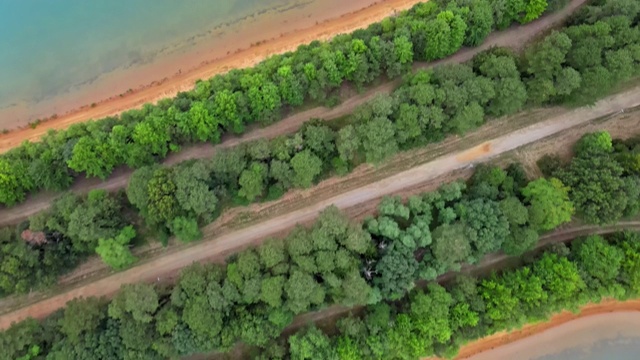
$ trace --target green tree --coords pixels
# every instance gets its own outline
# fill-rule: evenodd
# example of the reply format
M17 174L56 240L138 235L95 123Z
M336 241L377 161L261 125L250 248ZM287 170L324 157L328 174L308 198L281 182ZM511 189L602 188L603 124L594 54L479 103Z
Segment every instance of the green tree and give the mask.
M501 211L506 217L508 221L511 226L523 225L527 223L529 215L527 209L517 197L513 196L502 200L498 203Z
M218 130L218 123L214 117L209 111L203 102L198 101L192 103L188 112L180 114L177 118L178 122L177 125L179 130L191 140L195 140L203 142L206 141L218 142L220 138L220 133Z
M599 224L612 223L624 216L628 205L635 200L628 196L637 192L633 190L635 186L633 182L627 182L623 177L624 169L613 158L610 154L591 154L587 156L579 156L573 159L569 166L557 175L571 188L569 193L570 199L575 205L577 213L585 220L590 223Z
M545 11L548 5L547 0L528 0L525 9L525 14L520 22L524 24L532 21L536 19L542 15Z
M472 1L459 1L460 5L469 7L469 11L466 18L467 27L465 36L464 45L471 46L476 46L482 43L492 30L494 23L493 11L490 2L486 0L474 0Z
M198 223L195 219L179 216L172 220L170 227L172 231L176 236L179 240L186 243L199 240L202 238L202 233L199 228Z
M103 238L110 238L115 236L124 224L124 220L122 217L122 208L118 201L104 190L92 190L89 193L85 202L79 205L70 215L68 219L68 227L66 233L72 240L75 249L81 252L92 252L98 245L98 239Z
M133 256L129 248L130 241L135 238L136 234L133 226L127 226L121 230L119 234L115 238L103 239L102 238L98 240L98 245L95 250L104 262L112 268L117 270L122 269L132 264L137 260L135 256Z
M481 199L476 199L466 203L461 203L458 210L461 218L465 226L465 234L467 238L474 246L477 254L481 256L499 250L509 234L509 223L507 218L502 212L497 202Z
M310 150L316 155L325 161L331 158L335 150L335 135L334 131L325 125L321 124L313 124L305 127L304 130L304 144L306 148Z
M533 273L542 280L543 287L549 294L550 300L555 300L559 303L569 300L578 294L579 291L584 287L584 283L580 275L576 264L570 261L565 257L559 257L557 254L545 253L540 260L536 262L533 268Z
M297 153L291 160L291 165L294 173L293 184L299 187L306 188L311 186L315 177L321 173L322 169L322 160L308 150Z
M295 269L291 274L284 287L287 298L286 305L295 315L309 310L312 305L320 305L324 302L325 292L321 285L316 282L310 274Z
M618 276L624 256L623 252L620 248L610 245L601 236L593 235L588 237L582 242L580 242L574 251L581 267L583 271L599 281L603 284L607 284L613 280Z
M419 292L411 297L410 309L409 313L413 320L413 325L417 331L419 331L420 336L426 338L431 343L447 343L450 339L453 333L449 322L450 316L450 307L452 304L452 297L444 288L436 284L430 284L426 293Z
M432 233L433 241L432 252L436 262L436 266L443 272L447 270L458 268L460 264L467 261L471 255L471 246L465 235L465 229L464 225L459 223L452 225L445 224L437 227Z
M283 100L292 106L298 106L303 103L305 94L299 76L293 72L291 65L282 65L277 71L277 77L279 81L279 89Z
M335 351L329 338L323 333L315 327L312 327L307 330L289 337L289 350L291 360L308 360L306 359L331 360L336 359Z
M404 103L400 104L399 111L396 120L396 134L398 138L398 142L403 145L408 143L410 144L422 135L422 128L419 119L419 107Z
M238 179L247 167L246 149L243 147L236 147L229 149L223 149L215 152L210 164L211 174L211 178L216 180L218 184L222 184L232 190L237 189L238 183Z
M399 244L394 243L382 256L375 267L376 273L378 276L374 279L374 283L381 292L383 299L389 299L393 300L401 298L407 291L411 290L414 286L415 275L418 270L418 264L412 251L406 247Z
M564 223L571 221L571 217L574 211L573 203L569 199L569 187L567 187L559 180L555 178L547 179L541 178L529 183L526 187L522 189L522 193L529 205L529 221L535 228L543 230L551 230Z
M502 246L502 250L508 255L513 256L518 256L533 248L538 243L539 235L537 231L529 227L515 227L511 229L511 233L506 239Z
M359 271L354 269L349 271L343 279L341 286L341 299L338 299L339 302L347 306L356 306L360 304L366 304L369 300L372 289L364 278L360 275Z
M271 269L275 267L280 264L284 263L287 259L287 255L285 251L284 242L276 240L269 240L261 246L256 249L259 255L261 264L267 269Z
M116 152L105 139L86 136L80 138L73 148L73 154L70 160L67 161L67 165L72 169L79 172L84 172L89 176L98 177L104 180L111 174L114 168L120 160L115 156Z
M437 15L436 19L430 21L425 25L426 39L425 53L424 55L426 60L434 60L442 58L454 53L461 48L465 38L465 34L467 26L463 19L458 15L451 11L443 11Z
M147 215L146 219L150 224L155 225L164 224L171 221L177 215L179 210L178 203L175 197L176 189L176 185L172 179L172 169L162 168L156 169L147 184L147 196L148 200L147 209Z
M238 107L238 100L241 96L237 93L232 92L230 89L223 89L217 92L213 96L213 102L214 116L219 119L221 124L222 124L228 129L235 133L242 133L244 130L244 125L240 110Z
M261 286L261 292L260 296L261 300L269 305L274 308L280 308L282 304L283 291L283 287L285 283L286 279L282 276L276 276L263 279Z
M144 162L148 164L150 159L155 155L163 158L167 155L171 138L169 122L168 116L160 112L158 107L142 121L135 125L132 137L135 146L131 151L133 152L138 151L144 154Z
M152 179L157 168L156 166L150 166L146 167L143 167L133 172L129 180L126 192L128 201L139 210L142 216L146 218L148 214L149 199L148 186L149 181Z
M283 189L287 189L292 187L294 175L290 165L286 162L278 160L274 160L270 162L269 176L277 181Z
M580 75L575 69L568 67L564 67L566 62L566 57L572 46L572 41L566 34L559 32L554 32L528 50L525 55L525 60L527 64L527 72L533 76L533 79L528 82L529 98L534 104L541 104L557 98L557 96L565 96L569 95L580 86L581 79Z
M357 131L362 145L364 149L367 162L377 164L386 158L395 154L398 150L397 140L395 138L395 128L393 124L389 119L382 117L376 117L368 122L357 127Z
M336 144L338 152L340 157L343 161L348 162L352 161L357 154L361 144L356 128L352 125L347 125L339 130L337 135Z
M136 321L144 323L150 323L153 319L156 312L159 306L159 298L157 293L153 286L148 284L128 284L123 286L108 306L108 315L112 318L123 320L127 316L131 316Z
M239 184L241 187L238 194L250 201L254 200L264 192L264 184L267 173L267 169L265 165L261 163L254 162L249 167L241 173L239 180Z
M210 180L210 171L204 162L198 161L191 165L176 167L172 175L172 179L176 187L175 197L181 209L188 212L196 217L202 217L206 220L210 219L215 210L218 203L218 198L208 184Z
M26 192L30 190L32 186L32 180L27 175L27 169L20 163L9 162L8 160L0 158L0 203L10 206L14 205L15 203L23 201L25 196Z
M599 131L601 132L589 133L583 136L574 146L574 151L577 156L586 157L594 155L608 154L613 152L613 141L609 133L605 131Z
M73 343L77 344L80 340L82 335L90 333L96 330L99 326L101 322L105 317L105 310L101 301L96 298L84 298L80 297L67 302L63 315L59 320L60 331Z

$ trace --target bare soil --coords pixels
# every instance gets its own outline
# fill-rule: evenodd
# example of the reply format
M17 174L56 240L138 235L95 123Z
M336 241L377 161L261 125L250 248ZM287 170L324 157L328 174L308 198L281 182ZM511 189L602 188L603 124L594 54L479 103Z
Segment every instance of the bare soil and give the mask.
M42 318L64 305L71 299L82 296L110 296L124 284L143 281L156 282L157 278L170 279L177 274L180 269L194 262L214 261L221 262L230 254L260 243L269 237L284 233L297 224L311 221L327 206L334 205L341 209L354 209L387 195L396 194L410 189L417 188L424 184L456 171L467 168L471 162L482 162L491 160L502 154L569 129L578 129L591 122L620 112L620 109L640 106L640 87L605 99L590 107L573 110L484 142L491 145L489 151L473 157L468 156L474 149L452 152L425 163L384 178L341 193L334 192L334 196L319 200L307 206L240 229L221 234L217 222L204 228L204 238L210 240L193 244L159 250L158 256L141 262L138 266L122 272L110 274L99 279L90 279L91 283L81 284L38 302L23 299L19 302L23 307L0 317L0 329L8 327L12 322L21 320L27 317ZM5 303L0 306L6 311L15 307Z

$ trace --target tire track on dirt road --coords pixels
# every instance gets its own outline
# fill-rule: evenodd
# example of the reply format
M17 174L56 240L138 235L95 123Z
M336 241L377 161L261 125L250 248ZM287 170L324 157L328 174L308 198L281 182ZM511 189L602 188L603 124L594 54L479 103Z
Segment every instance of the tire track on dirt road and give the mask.
M212 157L217 151L262 138L269 139L297 131L303 123L313 118L318 118L328 121L352 113L354 109L373 99L380 94L389 94L400 85L401 80L394 80L370 89L362 94L350 97L334 108L317 107L291 115L270 126L249 131L242 136L237 137L226 134L220 144L214 145L207 143L186 147L179 152L170 155L161 162L165 165L171 165L189 159L199 159ZM435 62L419 63L414 64L414 70L424 69L443 64L466 62L477 54L492 47L507 47L518 49L541 33L565 20L571 13L584 4L587 0L572 0L570 4L561 11L547 15L527 25L521 25L502 31L492 33L480 47L462 49L450 57ZM24 203L8 208L0 205L0 226L4 226L17 223L49 207L52 201L61 194L50 192L41 192L28 198ZM113 191L126 187L133 170L124 167L120 167L114 171L110 177L104 181L97 178L77 178L70 190L77 193L85 193L93 189L102 189Z
M6 328L13 322L22 320L28 317L42 318L65 305L67 301L82 296L111 296L124 284L146 281L155 281L158 276L167 276L194 262L208 261L223 262L227 255L250 246L257 245L270 236L286 231L299 223L304 223L312 220L326 207L334 205L341 209L346 209L415 186L453 171L467 167L472 164L487 161L503 153L593 120L618 113L622 109L640 106L640 88L636 88L600 101L593 106L580 108L499 137L493 139L473 148L442 156L434 160L381 180L318 202L312 205L215 238L215 226L209 225L203 229L204 238L210 240L197 243L183 249L154 258L128 270L113 274L85 285L74 288L0 317L0 329Z

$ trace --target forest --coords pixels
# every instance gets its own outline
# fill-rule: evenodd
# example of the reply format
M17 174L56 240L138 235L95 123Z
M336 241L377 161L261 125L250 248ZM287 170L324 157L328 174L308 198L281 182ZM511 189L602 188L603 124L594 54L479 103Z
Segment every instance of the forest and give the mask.
M306 103L331 105L339 101L339 91L342 85L348 83L360 89L382 77L392 79L409 72L414 61L429 61L443 58L456 52L463 46L480 45L492 30L504 29L515 23L527 23L539 17L548 7L548 0L522 0L514 1L492 0L438 0L419 4L410 10L350 34L341 35L326 43L316 41L293 52L271 57L255 67L233 71L197 83L194 90L180 93L174 98L161 100L155 105L147 104L141 109L127 111L119 116L74 125L63 131L52 131L36 143L27 142L0 156L0 204L11 206L24 200L26 195L42 190L61 191L69 188L77 177L108 177L117 166L136 168L153 164L185 145L201 142L218 143L224 133L241 134L251 124L270 124ZM618 1L606 8L608 15L624 15L631 18L627 9L635 5L634 0ZM560 8L568 0L550 0L549 10ZM467 110L468 116L478 121L478 105ZM625 44L608 45L607 50L616 50ZM624 58L624 65L630 66L629 58ZM505 86L516 86L507 80ZM522 98L524 89L519 89Z
M477 264L485 255L501 251L517 257L533 248L542 234L567 223L575 217L586 223L610 223L636 215L640 209L640 167L640 138L613 141L607 132L588 134L574 145L575 156L567 164L547 156L540 163L552 176L529 180L519 164L503 168L480 166L469 181L448 183L437 190L409 197L405 202L395 196L381 200L376 214L359 223L350 220L333 206L325 210L311 227L298 227L283 239L269 239L262 245L231 256L225 265L196 264L184 269L173 288L159 288L151 284L125 285L112 300L77 298L41 322L31 319L16 324L0 335L1 359L70 359L163 359L204 352L227 351L239 343L266 350L265 357L299 359L316 358L341 359L373 358L399 352L409 359L436 351L449 354L462 339L474 338L592 300L597 296L621 298L634 295L638 289L640 248L637 241L626 240L619 250L600 239L586 241L583 250L569 251L560 245L538 262L508 275L495 276L479 281L465 280L459 293L430 284L426 293L414 290L418 281L430 281L447 272L459 270L463 264ZM306 330L279 345L273 344L296 315L338 304L343 306L372 305L372 314L386 313L398 326L364 330L367 320L343 320L358 325L341 338L330 339L317 330ZM442 318L424 315L444 311ZM409 305L401 305L409 293ZM601 160L594 164L588 160L595 157ZM129 237L126 230L116 236ZM578 255L585 265L576 264ZM583 201L588 194L593 201Z
M254 359L314 359L330 360L389 359L418 359L434 355L450 358L455 356L460 346L466 343L497 332L514 329L528 323L542 321L564 310L574 310L584 305L613 299L622 301L640 297L640 233L620 232L605 238L595 235L575 240L569 245L560 243L531 259L526 260L519 266L480 279L461 274L444 286L434 283L411 292L402 302L388 303L384 302L368 306L362 316L348 316L337 321L335 328L329 335L313 325L258 352Z
M520 56L499 48L481 53L466 64L447 65L405 76L402 85L390 95L383 95L338 122L309 121L295 134L270 140L263 140L217 152L213 158L186 162L170 167L154 165L143 166L132 175L126 193L109 194L99 189L83 196L65 193L48 209L16 227L0 229L0 295L29 292L54 284L59 275L72 269L87 256L98 253L111 268L122 269L136 262L129 248L147 238L154 238L166 243L172 234L185 243L201 238L200 227L210 223L227 207L276 199L292 188L305 188L325 177L345 174L363 162L378 164L398 152L440 140L451 134L463 134L498 116L512 114L529 106L582 103L605 95L618 84L636 76L640 68L640 30L636 26L640 5L622 0L611 0L582 8L570 21L566 28L552 33L531 45ZM623 169L603 168L601 175L620 179L615 187L633 194L637 191L632 179L622 180ZM612 206L609 214L595 214L603 209L599 206L592 206L591 222L610 222L624 207ZM581 166L587 172L592 161L604 167L616 165L605 157L585 157ZM555 176L574 189L579 177L559 174ZM574 199L587 207L594 196L586 188L581 190L583 199ZM630 146L628 159L618 161L628 165L638 159ZM554 159L548 159L544 167L549 175L554 175ZM590 63L584 63L586 52L590 54ZM619 201L627 201L627 197L618 194Z
M501 48L482 53L466 64L445 66L408 75L409 65L415 60L431 60L449 55L476 36L520 22L530 21L527 9L536 17L545 10L544 1L501 2L497 1L432 2L417 6L409 12L326 44L316 43L290 54L274 57L255 68L237 71L199 83L195 91L113 118L74 126L66 131L51 134L39 143L28 143L0 157L0 202L11 205L38 189L63 190L78 176L106 176L121 163L137 169L125 193L93 191L86 195L65 194L50 208L18 226L0 229L0 296L55 284L57 277L94 252L116 270L135 262L128 246L148 231L163 242L173 235L185 242L200 239L200 227L216 218L225 207L279 198L287 189L308 187L323 177L344 174L363 162L376 164L401 151L439 140L452 133L464 134L494 117L511 114L530 106L590 103L640 72L640 4L634 1L602 0L580 9L561 30L555 30L517 55ZM239 342L269 350L262 357L352 359L393 356L412 358L429 353L452 354L460 342L605 297L621 298L638 296L636 235L617 235L609 243L597 237L554 249L520 269L478 281L465 279L446 289L433 284L424 291L413 291L417 280L430 280L499 251L516 256L534 247L540 235L576 218L591 224L610 224L640 211L640 139L614 140L605 131L584 136L574 147L575 155L568 164L550 155L539 161L546 177L529 180L518 164L504 169L480 166L470 181L450 183L435 191L406 199L388 198L381 202L377 214L360 223L351 222L335 208L328 208L311 228L296 228L290 235L230 257L226 265L195 265L185 269L175 287L163 290L147 284L126 285L114 299L76 299L43 321L27 320L0 334L1 359L162 359L202 352L227 351ZM152 164L186 143L218 140L224 130L239 133L253 120L272 122L294 106L281 86L306 100L331 101L341 83L369 74L365 86L384 73L390 77L405 75L403 83L392 95L380 97L337 124L312 121L295 134L219 152L211 159L163 167ZM274 346L274 342L296 315L335 304L371 306L364 319L352 318L339 323L340 335L327 336L315 329L305 330ZM411 49L412 55L394 69L375 49L378 42L380 49ZM395 326L374 328L379 315ZM423 314L441 313L441 324ZM285 63L290 63L288 70L306 77L289 77Z

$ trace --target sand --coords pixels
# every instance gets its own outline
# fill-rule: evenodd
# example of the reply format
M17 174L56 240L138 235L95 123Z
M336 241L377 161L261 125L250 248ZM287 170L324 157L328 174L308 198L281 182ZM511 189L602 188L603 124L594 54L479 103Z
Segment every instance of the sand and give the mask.
M172 65L174 70L163 69L159 74L151 74L149 78L157 80L124 93L113 93L108 90L91 98L84 98L82 103L70 104L68 109L58 108L62 110L34 128L28 126L0 135L0 153L16 146L25 140L33 141L38 139L50 129L63 129L74 123L116 115L125 110L140 107L146 103L153 103L163 98L175 96L178 92L191 89L196 80L208 78L235 68L243 68L252 66L272 55L295 50L299 45L309 43L314 40L327 40L341 33L348 33L367 26L415 5L420 0L382 0L367 7L346 13L342 8L333 9L327 14L315 15L311 18L292 20L290 26L279 26L276 31L285 31L262 40L259 44L249 45L235 38L236 51L218 58L210 58L189 69L181 68L177 74L176 64ZM16 125L15 119L8 114L3 114L0 118L0 129L10 129ZM316 19L334 16L323 22L317 23ZM371 0L357 0L362 6ZM183 64L189 63L188 59L182 59Z
M529 359L557 353L577 346L590 344L595 341L614 338L621 333L627 336L640 336L640 300L633 300L624 302L606 301L599 304L591 304L582 308L579 314L564 312L552 317L549 321L540 323L527 325L520 330L498 333L463 346L457 359L482 360L505 359Z

